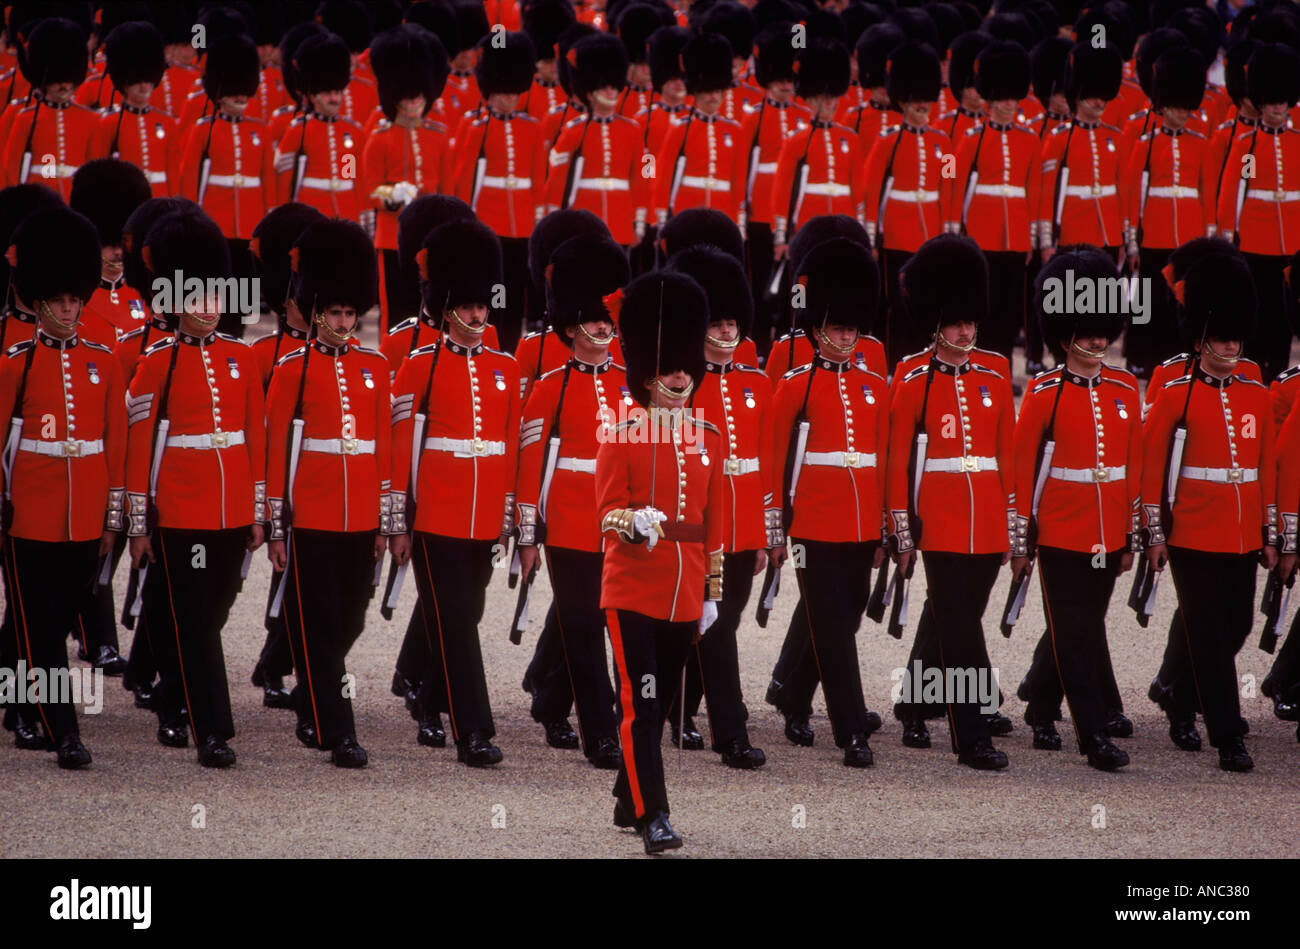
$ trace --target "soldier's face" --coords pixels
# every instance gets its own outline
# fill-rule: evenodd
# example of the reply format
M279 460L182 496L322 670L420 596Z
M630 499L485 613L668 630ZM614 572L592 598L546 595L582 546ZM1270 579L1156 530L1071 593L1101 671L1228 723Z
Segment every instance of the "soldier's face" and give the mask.
M713 91L701 93L695 97L695 106L698 111L706 115L711 115L717 112L721 105L724 95L722 89Z
M646 384L651 393L651 403L662 408L679 408L685 405L686 400L689 396L693 381L689 373L680 370L670 373L664 373Z
M768 97L775 102L786 103L792 101L794 93L794 84L790 81L783 80L771 83L767 87Z
M340 345L348 340L355 332L359 318L356 310L350 306L340 305L333 305L320 314L318 325L318 331L322 341L329 345Z
M509 94L497 93L489 96L488 101L489 106L495 111L499 113L506 114L512 113L517 107L520 96L516 94Z
M620 94L620 90L612 86L604 86L594 91L591 95L592 103L596 112L601 113L607 113L617 107Z
M1106 100L1099 98L1090 98L1078 100L1076 112L1079 119L1086 122L1094 122L1099 121L1106 107Z
M710 322L706 336L705 354L707 359L715 363L725 363L732 360L734 350L740 339L740 332L738 322L734 319L724 319Z
M460 345L473 346L478 344L488 322L488 308L483 304L476 303L458 306L453 309L455 319L449 319L447 323L448 334Z
M219 108L228 115L238 116L242 116L246 110L249 103L249 97L245 96L224 96L219 98L218 103Z
M1182 129L1186 124L1191 114L1191 110L1179 108L1167 107L1162 110L1164 125L1174 130Z
M678 77L665 82L661 90L661 98L671 104L677 104L684 100L687 93L684 81ZM793 93L793 85L791 84L791 96Z
M827 95L825 96L815 96L808 100L808 105L814 112L814 117L820 121L831 121L834 117L839 101L838 97Z
M956 348L965 349L974 343L978 324L972 321L960 321L944 325L940 328L939 332L943 339Z
M155 88L155 84L150 82L140 82L128 85L125 89L125 97L130 104L138 108L146 105Z
M165 47L165 54L168 62L189 65L194 63L196 58L196 51L189 42L170 44Z
M931 108L931 104L927 102L909 102L903 104L903 114L905 121L914 126L924 126L928 124Z
M1071 345L1071 354L1077 362L1082 363L1084 368L1093 369L1100 364L1104 358L1106 350L1109 344L1105 336L1076 336Z
M1049 99L1048 108L1058 115L1063 115L1068 114L1069 110L1068 100L1063 93L1055 93Z
M111 281L115 280L122 274L123 266L122 260L123 255L121 246L104 246L101 252L101 271L103 278Z
M398 102L397 106L399 117L410 120L418 120L424 116L427 102L424 96L418 96L413 98L403 99Z
M1288 105L1284 103L1272 103L1259 107L1260 116L1263 122L1270 127L1279 127L1285 124L1289 111Z
M313 109L320 115L327 117L337 115L342 105L344 95L343 90L331 90L310 95L310 99Z
M818 332L823 342L830 344L823 348L821 354L831 361L840 362L847 360L857 342L859 334L857 327L833 323L825 323Z
M50 335L60 339L70 338L76 331L81 305L80 299L73 295L65 293L38 303L37 311L40 316L42 328Z
M558 68L555 58L540 60L536 63L537 69L537 78L542 81L550 83L557 81L558 73Z
M64 82L50 84L44 87L44 94L47 99L53 102L62 103L71 100L75 92L75 84Z
M1000 124L1009 124L1014 120L1018 109L1018 101L1013 99L997 100L988 103L990 118Z
M1234 369L1240 357L1242 350L1242 340L1225 340L1213 337L1208 337L1203 345L1197 345L1203 367L1212 374L1220 376L1226 375Z
M645 86L649 84L650 80L650 71L647 63L632 64L629 68L629 81L639 86Z

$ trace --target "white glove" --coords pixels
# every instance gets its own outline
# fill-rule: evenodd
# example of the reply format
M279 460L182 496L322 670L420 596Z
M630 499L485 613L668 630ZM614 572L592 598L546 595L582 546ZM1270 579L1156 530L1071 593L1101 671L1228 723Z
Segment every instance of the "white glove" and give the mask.
M633 519L633 529L637 536L645 538L647 550L652 550L662 535L657 525L667 520L666 514L652 507L645 507L634 512Z
M699 621L699 631L701 636L717 621L718 615L718 611L717 602L712 600L705 600L703 604L703 610L702 615Z
M402 181L394 185L390 201L395 208L403 208L413 200L419 193L418 188L410 182Z

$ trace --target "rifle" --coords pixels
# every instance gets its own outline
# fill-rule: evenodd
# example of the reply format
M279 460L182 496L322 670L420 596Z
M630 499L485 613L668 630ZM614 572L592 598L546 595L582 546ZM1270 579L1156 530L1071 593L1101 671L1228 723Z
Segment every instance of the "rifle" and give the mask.
M919 417L914 430L908 472L912 487L909 497L909 523L914 551L919 551L922 524L919 515L919 497L928 449L928 433L925 429L925 420L928 407L928 398L934 375L932 364L927 370L926 381ZM882 605L892 604L888 628L889 635L901 640L903 629L907 624L909 582L912 577L916 560L914 555L905 572L898 565L881 601Z
M779 593L781 571L770 558L767 564L761 593L756 612L756 621L760 628L765 628L776 598Z
M149 481L146 520L148 533L152 534L158 519L156 503L158 480L170 425L167 413L170 391L170 386L180 347L179 339L174 339L169 361L169 366L161 396L153 438L153 447ZM133 574L134 585L129 580L127 616L124 616L124 625L133 629L135 619L140 615L143 604L143 593L148 570L147 558Z
M202 206L210 179L212 162L210 154L210 148L212 135L218 119L214 110L199 167L196 197L196 203ZM296 196L296 187L294 192Z
M537 573L538 567L535 562L519 588L509 638L510 642L515 645L519 645L522 640L522 634L528 623L528 612L532 585Z
M12 498L13 470L24 424L23 411L23 404L28 376L32 365L37 344L34 340L27 352L14 404L10 414L10 427L0 460L3 467L5 488L0 515L0 522L6 535L12 525L14 512Z
M1267 617L1259 642L1259 648L1270 654L1274 654L1278 640L1278 628L1285 617L1291 592L1294 585L1296 576L1294 572L1285 584L1281 581L1279 569L1274 568L1269 574L1259 611Z
M982 125L975 153L968 176L964 193L962 210L960 222L962 233L966 233L966 223L969 209L978 181L978 163L987 126L987 121Z
M761 146L757 143L761 132L763 115L768 98L764 96L759 106L759 113L755 128L755 143L751 148L748 159L746 182L745 202L746 220L749 220L752 213L752 201L754 184L758 171L759 161L761 154Z
M581 182L585 163L582 153L592 118L591 113L588 113L588 117L583 126L583 131L575 150L573 159L569 165L563 195L562 209L569 209L574 205Z
M21 159L19 175L16 184L26 184L31 167L33 157L32 148L34 133L39 115L40 107L44 97L43 94L38 95L35 89L33 89L32 97L35 101L33 116L23 154Z
M486 142L490 128L491 116L490 111L484 128L484 132L476 162L471 192L470 209L476 211L478 199L486 173L487 164L486 153Z
M680 148L674 163L673 175L671 180L667 211L667 217L672 218L675 201L686 166L686 149L689 138L689 133L695 113L693 107L690 115L687 119Z
M1068 163L1069 151L1075 126L1072 119L1061 158L1061 165L1056 179L1053 206L1052 241L1053 247L1059 244L1064 203L1067 195L1069 175Z
M295 154L292 175L290 193L290 201L297 201L299 192L305 175L307 160L305 149L307 126L310 116L310 110L303 110L303 126L299 146Z
M312 333L304 343L302 369L295 407L290 428L285 493L283 501L282 522L285 532L286 556L291 555L292 535L292 500L305 423L303 412L304 397L312 340ZM286 567L282 574L267 616L273 619L279 617L286 588L289 571Z

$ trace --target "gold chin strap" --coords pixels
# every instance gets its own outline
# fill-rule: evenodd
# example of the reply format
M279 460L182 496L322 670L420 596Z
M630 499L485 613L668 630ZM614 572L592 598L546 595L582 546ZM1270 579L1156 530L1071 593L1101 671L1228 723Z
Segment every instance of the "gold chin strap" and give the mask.
M935 338L937 344L945 348L956 352L965 353L971 352L976 346L976 341L974 337L969 344L963 346L950 341L941 333L941 327L936 327Z
M210 319L205 319L196 314L186 314L184 315L203 328L206 329L216 326L220 318L220 314Z
M1206 338L1204 345L1216 358L1232 365L1236 365L1239 361L1241 357L1240 355L1230 356L1222 354L1211 345Z
M66 328L76 327L80 322L81 312L81 306L78 307L77 317L70 321L64 321L59 319L54 313L47 301L40 301L39 305L41 317L58 326Z
M851 353L854 349L860 335L855 336L854 342L847 346L841 346L831 341L824 331L824 327L818 327L817 334L819 342L838 353L843 354Z
M577 326L578 332L590 343L596 346L609 346L612 342L614 338L612 333L606 337L597 337L588 332L580 322Z
M445 311L446 316L457 323L463 332L476 336L481 335L486 332L488 324L486 321L481 327L474 327L467 323L462 319L454 308L450 308Z
M336 340L340 341L340 344L345 343L355 336L357 328L355 322L353 327L345 333L341 333L330 327L323 314L319 313L314 313L312 320L318 327L318 337L322 332Z
M660 377L656 377L653 384L657 391L666 398L674 400L685 399L689 397L695 386L694 380L689 381L683 390L676 390L663 384Z
M1102 359L1106 356L1106 350L1094 351L1088 350L1082 347L1072 339L1070 346L1071 350L1080 355L1087 358Z
M720 340L710 335L706 335L706 339L709 345L722 350L733 350L739 345L740 341L739 337L733 340Z

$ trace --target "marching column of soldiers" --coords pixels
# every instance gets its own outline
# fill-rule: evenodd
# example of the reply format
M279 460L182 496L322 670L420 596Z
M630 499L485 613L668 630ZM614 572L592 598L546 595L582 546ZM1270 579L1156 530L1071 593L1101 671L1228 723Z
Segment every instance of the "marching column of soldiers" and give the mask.
M282 3L6 2L0 52L0 406L9 412L0 468L5 606L0 667L68 672L67 641L158 716L158 741L220 769L237 762L223 639L257 549L272 563L263 645L251 677L267 706L295 712L295 738L347 769L368 764L343 681L373 598L391 621L405 581L418 592L392 678L425 747L447 746L470 768L501 763L480 637L495 565L510 561L514 642L527 633L536 571L546 568L552 595L523 684L546 742L616 772L614 824L637 829L649 854L675 848L661 748L665 724L680 749L710 748L732 769L761 768L740 683L749 622L766 627L785 575L793 612L766 694L793 745L813 746L812 702L819 683L845 766L870 767L881 714L868 708L856 638L865 616L899 639L916 619L907 672L893 710L907 748L927 748L941 719L959 763L983 771L1009 767L994 739L1011 731L984 636L990 621L1011 636L1037 572L1046 623L1018 691L1036 750L1061 750L1065 714L1088 766L1110 772L1130 763L1117 741L1132 735L1108 642L1107 607L1123 578L1137 624L1146 628L1166 568L1178 600L1150 692L1178 749L1201 749L1198 714L1224 771L1251 771L1235 665L1260 603L1263 650L1275 651L1300 557L1300 366L1287 368L1300 310L1300 14L1288 0L1237 5L1135 0L827 0L504 0ZM91 764L72 702L36 689L4 706L18 748L53 751L65 770ZM1261 688L1279 719L1300 721L1299 615ZM938 670L943 680L992 678L993 694L924 688L916 676ZM1007 605L989 602L1005 565L1011 577ZM275 329L248 343L243 331L266 313ZM126 558L127 597L115 603L113 577ZM925 597L908 597L918 561L927 576Z

